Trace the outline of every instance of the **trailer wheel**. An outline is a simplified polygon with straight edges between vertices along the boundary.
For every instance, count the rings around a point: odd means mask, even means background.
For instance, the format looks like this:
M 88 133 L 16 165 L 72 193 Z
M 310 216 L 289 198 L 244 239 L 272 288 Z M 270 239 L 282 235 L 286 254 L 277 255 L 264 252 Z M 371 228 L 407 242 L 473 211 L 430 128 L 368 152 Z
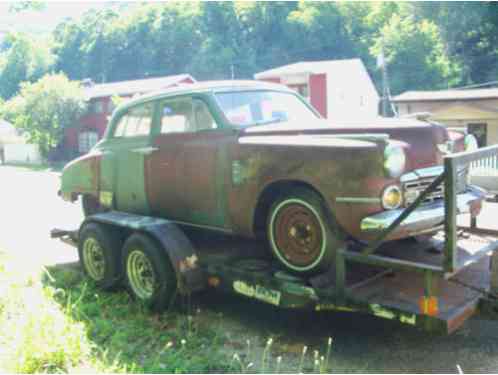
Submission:
M 117 234 L 113 229 L 94 223 L 90 223 L 84 225 L 80 232 L 78 250 L 80 262 L 85 273 L 100 287 L 107 289 L 111 288 L 117 285 L 121 279 L 120 262 L 119 256 L 120 252 L 121 242 Z
M 270 247 L 274 256 L 290 271 L 296 274 L 312 274 L 326 269 L 333 265 L 335 251 L 339 242 L 339 236 L 332 231 L 336 228 L 330 215 L 328 215 L 322 199 L 314 192 L 308 189 L 296 188 L 275 201 L 271 207 L 267 222 L 267 231 Z
M 140 301 L 155 311 L 161 311 L 168 307 L 174 296 L 177 288 L 176 275 L 171 263 L 158 244 L 147 236 L 142 234 L 137 233 L 130 236 L 125 243 L 123 249 L 123 268 L 125 269 L 127 289 L 134 298 Z

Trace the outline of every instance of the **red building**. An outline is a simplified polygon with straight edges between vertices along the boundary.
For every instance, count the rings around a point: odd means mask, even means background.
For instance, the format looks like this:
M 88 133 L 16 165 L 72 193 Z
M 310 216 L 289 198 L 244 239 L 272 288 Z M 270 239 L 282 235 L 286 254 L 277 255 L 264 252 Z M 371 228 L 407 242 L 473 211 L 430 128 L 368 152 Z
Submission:
M 333 120 L 348 120 L 362 118 L 370 118 L 378 116 L 378 109 L 379 97 L 375 87 L 364 65 L 360 59 L 310 61 L 291 64 L 260 72 L 254 75 L 255 79 L 283 84 L 295 90 L 308 101 L 325 118 Z
M 182 84 L 194 83 L 195 79 L 191 76 L 187 74 L 178 75 L 138 80 L 124 81 L 110 83 L 96 84 L 87 80 L 82 82 L 85 92 L 85 96 L 88 101 L 88 110 L 86 114 L 81 117 L 78 126 L 66 130 L 63 146 L 65 153 L 72 156 L 88 152 L 103 136 L 107 126 L 108 120 L 114 109 L 114 107 L 111 97 L 116 96 L 125 98 L 175 86 Z

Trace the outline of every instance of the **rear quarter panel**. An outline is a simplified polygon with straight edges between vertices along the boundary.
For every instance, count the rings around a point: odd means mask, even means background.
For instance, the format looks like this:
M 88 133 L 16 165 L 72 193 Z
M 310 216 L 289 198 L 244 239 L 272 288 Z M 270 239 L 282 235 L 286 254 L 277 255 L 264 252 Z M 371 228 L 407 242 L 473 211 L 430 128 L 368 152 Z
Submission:
M 64 169 L 61 176 L 61 194 L 66 195 L 90 194 L 98 197 L 99 186 L 100 164 L 101 155 L 97 154 L 88 154 L 76 159 L 68 164 Z

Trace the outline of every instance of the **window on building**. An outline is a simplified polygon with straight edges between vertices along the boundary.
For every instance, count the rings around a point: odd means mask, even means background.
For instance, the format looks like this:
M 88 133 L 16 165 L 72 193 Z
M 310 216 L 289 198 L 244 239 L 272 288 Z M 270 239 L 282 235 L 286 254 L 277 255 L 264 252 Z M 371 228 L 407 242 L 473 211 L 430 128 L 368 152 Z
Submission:
M 99 100 L 95 100 L 90 102 L 89 107 L 88 109 L 90 114 L 100 114 L 104 112 L 104 105 L 103 101 Z
M 131 109 L 124 115 L 120 119 L 114 131 L 114 137 L 130 137 L 145 136 L 150 134 L 151 125 L 152 119 L 153 105 L 151 102 L 146 104 L 137 106 Z
M 91 149 L 98 141 L 98 133 L 95 131 L 84 131 L 80 133 L 79 132 L 78 141 L 78 149 L 80 153 L 88 153 Z
M 309 101 L 309 85 L 307 84 L 296 84 L 294 85 L 289 85 L 289 89 L 290 88 L 298 93 L 303 97 Z
M 485 123 L 470 123 L 467 125 L 467 129 L 468 133 L 474 135 L 477 140 L 478 146 L 481 147 L 485 147 L 487 144 L 487 124 Z

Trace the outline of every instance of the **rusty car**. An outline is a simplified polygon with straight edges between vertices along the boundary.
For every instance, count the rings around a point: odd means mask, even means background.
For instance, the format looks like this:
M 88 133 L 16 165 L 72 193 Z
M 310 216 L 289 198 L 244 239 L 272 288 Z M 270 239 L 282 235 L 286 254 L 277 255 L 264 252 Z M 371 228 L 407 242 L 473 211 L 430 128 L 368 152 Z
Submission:
M 348 241 L 362 243 L 372 240 L 395 221 L 443 171 L 443 160 L 455 140 L 442 125 L 414 119 L 385 118 L 330 124 L 307 101 L 290 89 L 278 84 L 237 80 L 205 82 L 176 87 L 130 100 L 114 111 L 105 135 L 89 153 L 69 163 L 62 172 L 60 194 L 63 199 L 74 202 L 80 197 L 86 216 L 112 210 L 167 220 L 185 226 L 193 226 L 237 236 L 265 239 L 269 253 L 288 271 L 295 274 L 310 275 L 328 269 L 334 263 L 336 251 Z M 444 192 L 441 186 L 423 198 L 422 204 L 388 235 L 388 241 L 433 234 L 442 228 L 444 220 Z M 478 215 L 484 195 L 481 190 L 467 183 L 467 176 L 464 170 L 457 178 L 457 213 Z M 91 249 L 81 254 L 83 264 L 93 254 Z

